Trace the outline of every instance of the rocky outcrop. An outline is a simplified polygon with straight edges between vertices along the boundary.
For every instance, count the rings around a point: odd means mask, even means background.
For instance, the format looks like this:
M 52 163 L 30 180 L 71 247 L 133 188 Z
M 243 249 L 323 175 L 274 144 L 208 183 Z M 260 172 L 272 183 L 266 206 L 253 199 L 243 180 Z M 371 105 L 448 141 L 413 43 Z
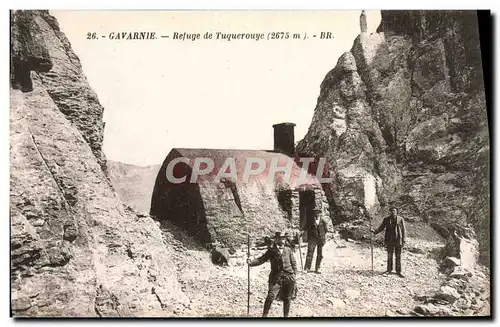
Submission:
M 80 132 L 96 157 L 102 169 L 106 171 L 106 159 L 102 150 L 103 137 L 105 124 L 102 120 L 103 110 L 95 93 L 91 88 L 84 74 L 79 60 L 71 48 L 70 42 L 60 30 L 57 20 L 46 11 L 17 11 L 11 11 L 11 72 L 11 84 L 13 88 L 31 92 L 33 88 L 30 71 L 36 71 L 41 84 L 61 112 Z
M 443 271 L 446 275 L 446 279 L 439 289 L 432 295 L 427 295 L 418 297 L 415 299 L 423 302 L 418 305 L 414 308 L 413 314 L 417 315 L 432 316 L 469 316 L 474 315 L 489 316 L 491 311 L 490 286 L 489 270 L 477 265 L 478 255 L 478 242 L 476 241 L 473 229 L 469 227 L 464 228 L 456 226 L 457 227 L 447 229 L 447 243 L 445 249 L 445 255 L 447 255 L 442 264 Z
M 472 223 L 478 235 L 482 258 L 489 258 L 489 138 L 476 13 L 471 11 L 382 11 L 382 20 L 377 33 L 369 34 L 361 32 L 354 42 L 351 50 L 340 57 L 335 68 L 327 74 L 323 82 L 311 125 L 307 134 L 298 144 L 299 155 L 327 157 L 334 180 L 331 186 L 330 202 L 336 223 L 360 220 L 359 204 L 376 216 L 385 215 L 389 204 L 397 205 L 404 217 L 441 226 L 465 225 Z
M 157 224 L 149 216 L 139 216 L 124 207 L 112 189 L 103 168 L 100 144 L 102 140 L 102 108 L 82 75 L 78 61 L 69 48 L 69 44 L 57 27 L 55 20 L 46 11 L 12 11 L 11 63 L 14 67 L 11 77 L 10 108 L 10 186 L 12 315 L 17 316 L 136 316 L 167 315 L 186 299 L 178 284 L 172 257 L 173 250 Z

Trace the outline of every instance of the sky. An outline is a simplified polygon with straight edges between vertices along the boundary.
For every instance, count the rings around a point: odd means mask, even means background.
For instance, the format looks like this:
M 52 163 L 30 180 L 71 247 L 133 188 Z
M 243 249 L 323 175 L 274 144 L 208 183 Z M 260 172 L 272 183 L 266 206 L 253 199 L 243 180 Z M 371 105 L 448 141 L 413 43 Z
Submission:
M 284 122 L 295 122 L 295 141 L 303 138 L 311 122 L 323 77 L 335 66 L 340 55 L 349 50 L 360 31 L 359 22 L 360 11 L 337 11 L 52 11 L 80 60 L 85 74 L 104 109 L 105 132 L 103 149 L 108 159 L 141 166 L 161 164 L 173 147 L 194 148 L 273 149 L 273 124 Z M 283 32 L 307 34 L 309 38 L 305 40 L 207 40 L 202 37 L 206 33 L 258 33 Z M 155 31 L 158 40 L 109 40 L 110 32 Z M 368 33 L 374 33 L 380 22 L 380 11 L 367 11 Z M 193 41 L 171 39 L 174 33 L 201 33 L 201 39 Z M 320 32 L 331 32 L 334 39 L 319 39 Z M 96 39 L 88 38 L 87 32 L 108 37 Z M 170 35 L 161 39 L 159 35 Z

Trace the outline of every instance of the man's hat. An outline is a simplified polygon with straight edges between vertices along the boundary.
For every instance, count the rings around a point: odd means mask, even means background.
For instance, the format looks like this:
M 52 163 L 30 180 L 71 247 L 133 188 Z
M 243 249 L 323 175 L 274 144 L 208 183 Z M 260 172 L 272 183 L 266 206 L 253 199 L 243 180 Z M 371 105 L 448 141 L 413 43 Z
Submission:
M 275 239 L 277 239 L 281 238 L 281 232 L 275 232 Z

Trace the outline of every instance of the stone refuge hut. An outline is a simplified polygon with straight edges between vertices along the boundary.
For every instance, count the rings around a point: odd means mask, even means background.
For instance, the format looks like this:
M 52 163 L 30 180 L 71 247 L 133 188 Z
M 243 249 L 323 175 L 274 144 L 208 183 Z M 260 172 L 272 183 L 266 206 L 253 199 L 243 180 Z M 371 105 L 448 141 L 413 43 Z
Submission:
M 312 218 L 314 209 L 318 209 L 331 227 L 331 223 L 327 199 L 320 183 L 314 173 L 313 162 L 307 172 L 301 168 L 302 163 L 294 155 L 294 124 L 290 123 L 274 124 L 274 150 L 198 149 L 175 148 L 170 151 L 158 173 L 152 196 L 150 215 L 160 221 L 170 221 L 190 232 L 202 243 L 219 242 L 226 246 L 240 246 L 246 242 L 248 232 L 253 239 L 272 234 L 276 231 L 284 231 L 305 226 L 308 220 Z M 199 176 L 194 182 L 190 182 L 195 158 L 208 158 L 214 161 L 214 168 L 211 173 Z M 267 164 L 261 174 L 251 176 L 245 181 L 244 176 L 245 166 L 248 158 L 258 158 Z M 172 174 L 177 178 L 186 177 L 185 182 L 173 183 L 167 176 L 167 166 L 174 160 L 182 157 L 189 159 L 189 163 L 176 163 Z M 273 161 L 279 168 L 291 164 L 290 179 L 282 172 L 277 172 L 273 178 L 269 178 L 269 171 Z M 218 174 L 221 168 L 228 172 L 235 168 L 236 172 L 232 177 L 222 177 Z M 225 162 L 228 158 L 234 159 L 235 165 L 226 170 Z

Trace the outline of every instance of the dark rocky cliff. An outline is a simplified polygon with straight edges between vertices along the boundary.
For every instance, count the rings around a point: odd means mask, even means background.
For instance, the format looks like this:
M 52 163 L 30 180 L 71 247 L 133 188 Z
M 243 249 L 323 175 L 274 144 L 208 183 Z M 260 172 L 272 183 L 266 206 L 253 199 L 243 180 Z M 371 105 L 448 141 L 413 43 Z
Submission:
M 10 194 L 12 315 L 17 316 L 145 316 L 168 315 L 186 299 L 177 281 L 172 248 L 155 222 L 147 216 L 138 216 L 122 204 L 114 192 L 105 173 L 106 162 L 101 149 L 103 133 L 102 108 L 82 73 L 80 64 L 64 34 L 59 29 L 56 21 L 47 11 L 11 11 L 10 156 Z
M 445 238 L 468 223 L 474 225 L 484 262 L 489 260 L 489 138 L 476 11 L 382 11 L 382 20 L 377 32 L 372 34 L 362 33 L 355 40 L 351 50 L 340 57 L 336 66 L 324 79 L 309 131 L 297 147 L 301 155 L 326 156 L 332 168 L 332 174 L 335 178 L 330 198 L 333 220 L 338 224 L 360 219 L 358 204 L 362 204 L 375 216 L 387 215 L 389 205 L 397 205 L 408 221 L 424 221 L 431 225 Z

